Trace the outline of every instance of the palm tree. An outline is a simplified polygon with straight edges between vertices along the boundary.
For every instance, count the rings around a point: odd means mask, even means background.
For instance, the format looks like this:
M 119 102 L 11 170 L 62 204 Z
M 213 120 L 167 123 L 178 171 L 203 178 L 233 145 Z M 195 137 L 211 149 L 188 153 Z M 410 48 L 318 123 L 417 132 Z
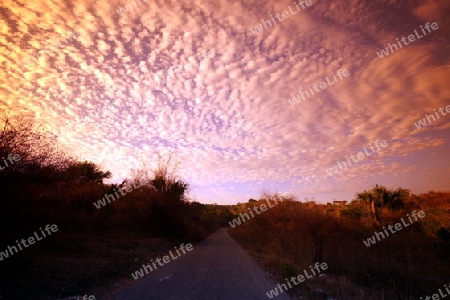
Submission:
M 381 209 L 385 204 L 389 202 L 389 193 L 386 187 L 377 185 L 369 191 L 365 190 L 361 193 L 357 193 L 357 200 L 361 200 L 369 205 L 372 217 L 374 218 L 376 224 L 380 227 L 381 222 L 381 218 L 379 209 Z
M 92 162 L 85 161 L 83 162 L 76 162 L 71 164 L 66 170 L 67 179 L 72 180 L 78 180 L 83 179 L 90 183 L 96 183 L 103 184 L 103 179 L 108 179 L 112 177 L 112 173 L 109 171 L 105 171 L 101 170 L 99 166 Z
M 410 190 L 406 189 L 398 188 L 395 190 L 385 188 L 387 187 L 377 185 L 369 191 L 365 190 L 362 192 L 356 194 L 356 199 L 368 204 L 370 207 L 371 214 L 375 221 L 378 226 L 381 222 L 380 209 L 387 208 L 391 210 L 399 209 L 404 208 L 405 200 L 410 194 Z

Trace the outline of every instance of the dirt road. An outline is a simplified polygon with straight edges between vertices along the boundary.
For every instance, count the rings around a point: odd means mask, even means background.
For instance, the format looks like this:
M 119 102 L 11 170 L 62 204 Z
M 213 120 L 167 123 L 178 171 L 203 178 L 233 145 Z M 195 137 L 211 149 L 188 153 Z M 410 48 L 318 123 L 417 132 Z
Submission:
M 197 245 L 194 245 L 194 249 L 138 280 L 130 287 L 114 296 L 113 299 L 118 300 L 168 299 L 216 300 L 214 299 L 232 300 L 269 299 L 265 293 L 276 287 L 275 281 L 266 273 L 260 267 L 228 234 L 226 229 L 222 228 Z M 284 293 L 273 299 L 280 300 L 291 299 Z

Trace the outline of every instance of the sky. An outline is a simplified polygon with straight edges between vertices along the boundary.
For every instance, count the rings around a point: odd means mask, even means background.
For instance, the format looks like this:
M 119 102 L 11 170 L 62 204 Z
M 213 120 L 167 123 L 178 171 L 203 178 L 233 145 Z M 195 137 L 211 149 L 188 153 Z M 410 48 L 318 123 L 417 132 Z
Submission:
M 450 102 L 450 0 L 310 0 L 302 4 L 293 1 L 213 0 L 126 1 L 46 0 L 3 0 L 0 7 L 0 109 L 12 108 L 14 114 L 27 115 L 56 135 L 69 154 L 81 159 L 95 162 L 113 173 L 113 183 L 130 176 L 130 170 L 157 164 L 158 153 L 166 157 L 171 153 L 181 176 L 191 184 L 191 199 L 204 203 L 230 204 L 259 198 L 262 192 L 291 193 L 303 201 L 307 197 L 321 203 L 334 200 L 352 200 L 356 193 L 379 184 L 392 188 L 409 188 L 414 193 L 450 190 L 450 114 L 445 111 Z M 303 91 L 302 101 L 293 101 Z

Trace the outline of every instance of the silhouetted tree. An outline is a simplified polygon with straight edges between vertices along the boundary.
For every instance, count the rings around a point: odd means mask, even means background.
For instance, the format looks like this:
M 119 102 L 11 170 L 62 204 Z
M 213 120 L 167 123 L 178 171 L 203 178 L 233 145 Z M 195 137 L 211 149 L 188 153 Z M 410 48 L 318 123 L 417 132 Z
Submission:
M 8 155 L 20 155 L 20 161 L 11 165 L 6 169 L 0 172 L 9 176 L 17 176 L 38 179 L 56 179 L 60 175 L 60 171 L 64 170 L 73 160 L 58 148 L 56 137 L 50 134 L 41 126 L 36 125 L 30 120 L 22 116 L 12 116 L 10 111 L 0 112 L 0 157 L 8 157 Z
M 103 180 L 111 178 L 112 174 L 110 171 L 104 171 L 98 166 L 92 162 L 85 161 L 83 162 L 75 162 L 70 165 L 66 170 L 66 179 L 73 180 L 84 180 L 90 183 L 96 183 L 103 184 Z

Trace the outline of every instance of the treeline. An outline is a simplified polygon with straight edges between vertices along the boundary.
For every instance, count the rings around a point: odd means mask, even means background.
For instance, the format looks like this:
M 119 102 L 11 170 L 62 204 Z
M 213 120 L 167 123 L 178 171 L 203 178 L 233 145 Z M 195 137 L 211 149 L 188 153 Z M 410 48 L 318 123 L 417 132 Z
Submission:
M 17 240 L 28 237 L 47 224 L 57 224 L 59 231 L 51 237 L 7 258 L 0 262 L 2 269 L 0 276 L 0 294 L 9 299 L 56 299 L 65 296 L 83 295 L 89 290 L 92 294 L 103 286 L 114 286 L 116 282 L 126 279 L 142 260 L 184 242 L 192 243 L 203 239 L 228 221 L 228 208 L 216 205 L 205 205 L 191 200 L 188 195 L 189 185 L 185 180 L 177 176 L 170 157 L 161 158 L 157 167 L 152 170 L 132 170 L 130 177 L 119 184 L 105 184 L 106 179 L 111 178 L 112 173 L 89 161 L 79 161 L 68 155 L 59 145 L 55 136 L 23 117 L 12 117 L 6 111 L 0 118 L 0 230 L 1 234 L 0 251 L 4 251 Z M 119 195 L 98 209 L 94 204 L 106 195 Z
M 325 262 L 329 267 L 326 278 L 314 278 L 292 289 L 293 296 L 303 300 L 305 296 L 312 299 L 329 299 L 328 297 L 340 299 L 417 299 L 421 296 L 433 294 L 449 282 L 444 279 L 450 278 L 450 251 L 450 193 L 431 192 L 420 195 L 410 194 L 409 190 L 399 188 L 394 190 L 377 185 L 373 188 L 356 194 L 355 199 L 348 204 L 342 201 L 336 201 L 332 204 L 318 204 L 312 201 L 300 202 L 291 197 L 265 212 L 238 226 L 229 229 L 232 236 L 238 241 L 283 283 L 285 278 L 296 276 L 309 266 L 317 262 Z M 362 243 L 378 232 L 383 232 L 390 225 L 401 223 L 402 218 L 408 223 L 408 214 L 423 210 L 425 217 L 384 238 L 369 247 Z M 258 201 L 251 201 L 236 206 L 233 213 L 236 217 L 254 207 L 266 203 L 268 199 L 280 199 L 280 195 L 265 195 Z
M 4 113 L 0 123 L 0 157 L 4 158 L 0 162 L 9 166 L 0 170 L 0 187 L 2 196 L 2 208 L 0 212 L 1 225 L 15 228 L 5 233 L 13 239 L 19 232 L 29 230 L 49 220 L 60 225 L 62 231 L 82 231 L 99 233 L 111 231 L 138 232 L 160 237 L 185 238 L 191 241 L 201 239 L 220 226 L 220 213 L 213 207 L 190 201 L 186 196 L 189 189 L 189 184 L 172 172 L 171 157 L 164 161 L 160 160 L 158 168 L 151 170 L 134 170 L 130 179 L 126 179 L 120 184 L 105 184 L 104 180 L 111 178 L 111 172 L 103 170 L 93 162 L 75 160 L 58 147 L 56 137 L 22 117 L 11 117 Z M 105 196 L 115 192 L 119 194 L 118 199 L 98 209 L 92 204 Z M 9 164 L 7 158 L 14 154 L 21 159 Z M 125 195 L 117 192 L 123 189 L 133 190 Z M 144 181 L 147 183 L 138 188 L 136 183 Z

